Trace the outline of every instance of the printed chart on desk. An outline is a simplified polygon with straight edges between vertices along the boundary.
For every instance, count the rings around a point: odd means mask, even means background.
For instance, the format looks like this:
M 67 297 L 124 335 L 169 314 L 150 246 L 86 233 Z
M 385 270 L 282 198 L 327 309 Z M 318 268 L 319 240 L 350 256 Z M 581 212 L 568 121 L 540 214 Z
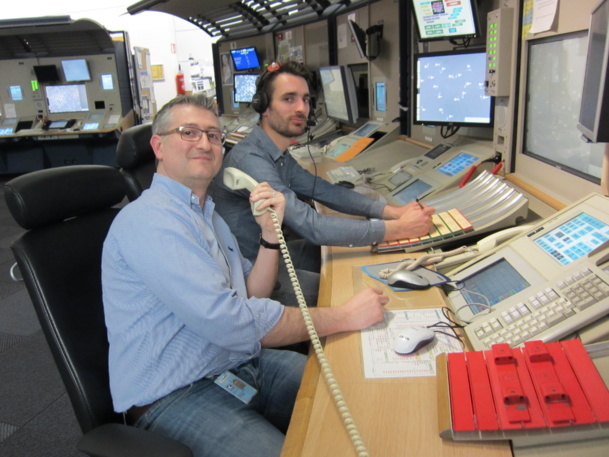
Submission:
M 433 342 L 414 353 L 406 355 L 396 354 L 392 347 L 394 339 L 402 329 L 415 326 L 428 326 L 433 325 L 440 321 L 448 323 L 440 308 L 430 309 L 390 310 L 385 311 L 384 321 L 361 332 L 365 378 L 383 378 L 406 377 L 436 376 L 436 355 L 445 352 L 463 352 L 463 347 L 458 340 L 442 333 L 436 332 L 436 337 Z M 440 327 L 437 329 L 447 333 L 452 333 L 452 329 L 445 327 Z

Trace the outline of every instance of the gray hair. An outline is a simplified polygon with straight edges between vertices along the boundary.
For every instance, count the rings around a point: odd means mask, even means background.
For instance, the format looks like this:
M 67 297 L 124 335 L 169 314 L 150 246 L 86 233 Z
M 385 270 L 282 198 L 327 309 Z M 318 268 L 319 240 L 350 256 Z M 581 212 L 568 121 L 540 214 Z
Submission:
M 175 98 L 166 103 L 155 116 L 152 125 L 152 134 L 158 134 L 168 130 L 172 120 L 171 117 L 171 113 L 174 107 L 181 105 L 188 105 L 209 111 L 218 117 L 215 103 L 213 99 L 200 94 L 195 94 L 191 95 L 182 95 Z

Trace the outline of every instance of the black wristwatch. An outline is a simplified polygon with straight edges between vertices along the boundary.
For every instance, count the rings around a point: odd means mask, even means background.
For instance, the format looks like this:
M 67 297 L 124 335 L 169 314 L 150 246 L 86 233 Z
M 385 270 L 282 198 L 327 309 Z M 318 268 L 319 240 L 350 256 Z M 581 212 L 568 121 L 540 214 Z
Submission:
M 270 243 L 263 239 L 261 235 L 260 234 L 259 244 L 263 247 L 267 249 L 280 250 L 280 243 Z

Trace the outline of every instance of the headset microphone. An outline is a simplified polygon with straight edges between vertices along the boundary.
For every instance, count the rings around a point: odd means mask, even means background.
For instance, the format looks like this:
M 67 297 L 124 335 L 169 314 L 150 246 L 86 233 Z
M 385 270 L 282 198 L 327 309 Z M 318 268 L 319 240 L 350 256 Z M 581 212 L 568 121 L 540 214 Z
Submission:
M 312 119 L 308 119 L 306 123 L 307 127 L 313 127 L 317 125 L 317 123 L 316 121 Z

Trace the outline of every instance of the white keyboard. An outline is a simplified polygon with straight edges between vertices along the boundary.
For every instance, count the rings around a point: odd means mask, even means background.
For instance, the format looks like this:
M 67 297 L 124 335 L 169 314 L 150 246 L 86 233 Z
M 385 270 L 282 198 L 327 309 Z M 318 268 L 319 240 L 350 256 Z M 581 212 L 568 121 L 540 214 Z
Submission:
M 341 181 L 346 181 L 350 182 L 354 184 L 361 179 L 361 175 L 354 167 L 350 166 L 341 166 L 327 172 L 328 179 L 334 184 L 335 184 Z
M 296 159 L 300 159 L 314 157 L 319 157 L 325 154 L 327 148 L 323 147 L 318 147 L 310 145 L 304 145 L 298 146 L 289 149 L 290 154 Z

